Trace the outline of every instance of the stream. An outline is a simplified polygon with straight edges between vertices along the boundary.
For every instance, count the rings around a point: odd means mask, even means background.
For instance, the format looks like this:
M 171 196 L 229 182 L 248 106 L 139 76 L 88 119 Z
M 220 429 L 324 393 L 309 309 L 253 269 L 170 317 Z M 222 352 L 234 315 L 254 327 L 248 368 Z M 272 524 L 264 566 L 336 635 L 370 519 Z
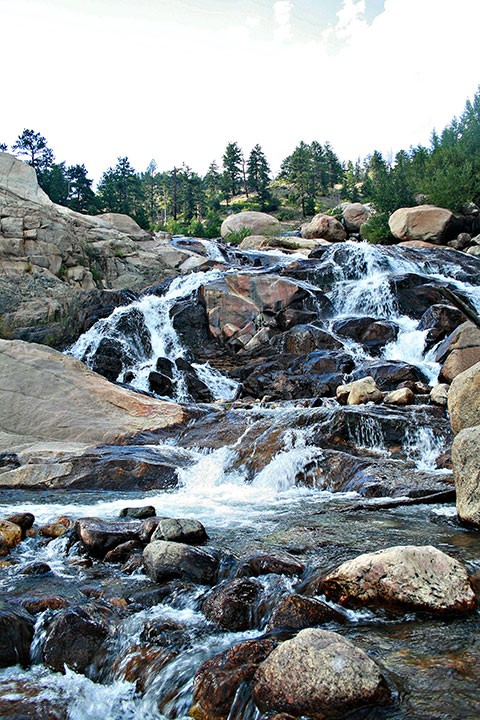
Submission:
M 306 565 L 302 578 L 268 573 L 257 578 L 263 590 L 253 629 L 227 633 L 206 619 L 200 608 L 208 587 L 174 580 L 167 592 L 148 579 L 141 567 L 126 573 L 119 564 L 91 561 L 69 535 L 49 541 L 38 534 L 23 541 L 10 555 L 14 562 L 0 569 L 0 594 L 19 603 L 24 597 L 56 596 L 73 605 L 96 597 L 121 609 L 123 614 L 100 663 L 83 675 L 67 668 L 64 674 L 52 672 L 42 662 L 42 648 L 54 610 L 37 614 L 30 669 L 16 667 L 0 669 L 0 698 L 19 702 L 5 718 L 53 718 L 118 720 L 186 718 L 192 705 L 193 677 L 202 663 L 224 649 L 262 634 L 278 598 L 299 589 L 314 598 L 313 578 L 360 554 L 398 545 L 432 545 L 461 561 L 471 575 L 480 577 L 480 535 L 458 524 L 454 504 L 418 505 L 371 511 L 354 507 L 360 500 L 374 503 L 378 497 L 413 496 L 416 489 L 452 489 L 451 470 L 438 462 L 453 441 L 445 410 L 431 406 L 427 394 L 419 395 L 414 405 L 399 408 L 382 405 L 340 406 L 334 397 L 273 399 L 243 397 L 235 363 L 230 357 L 203 357 L 186 346 L 174 325 L 172 310 L 182 301 L 195 299 L 199 289 L 237 272 L 292 277 L 308 293 L 324 292 L 334 310 L 326 317 L 318 316 L 317 326 L 339 340 L 352 365 L 345 381 L 369 374 L 362 370 L 384 363 L 407 363 L 417 370 L 425 385 L 435 386 L 441 365 L 435 358 L 439 343 L 429 342 L 427 329 L 419 329 L 420 312 L 409 313 L 408 303 L 420 285 L 447 285 L 480 312 L 480 261 L 454 251 L 430 251 L 347 242 L 326 247 L 314 261 L 297 252 L 239 250 L 203 240 L 211 268 L 174 279 L 159 292 L 144 295 L 96 323 L 67 351 L 93 367 L 100 344 L 109 338 L 124 350 L 117 381 L 150 393 L 149 377 L 161 357 L 173 363 L 172 391 L 168 397 L 196 409 L 196 415 L 183 429 L 142 440 L 151 454 L 181 453 L 176 486 L 165 490 L 47 490 L 40 492 L 0 490 L 0 517 L 16 512 L 33 512 L 37 526 L 62 516 L 116 519 L 123 508 L 152 505 L 160 516 L 198 519 L 208 531 L 208 545 L 223 550 L 221 577 L 228 578 L 239 560 L 259 552 L 286 551 Z M 459 618 L 438 619 L 415 613 L 397 614 L 373 609 L 344 610 L 344 623 L 330 622 L 325 628 L 346 635 L 380 664 L 394 697 L 389 705 L 356 711 L 350 717 L 380 720 L 477 720 L 480 716 L 480 618 L 478 612 Z M 343 321 L 366 317 L 394 324 L 396 335 L 375 350 L 339 332 Z M 211 403 L 194 403 L 185 374 L 174 362 L 186 359 L 213 397 Z M 247 696 L 233 707 L 228 720 L 257 720 L 261 716 Z M 145 628 L 156 624 L 168 628 L 159 644 L 145 642 Z M 42 576 L 22 574 L 28 564 L 46 562 L 52 570 Z M 348 463 L 355 468 L 337 479 L 335 462 Z M 142 331 L 132 330 L 131 314 L 142 319 Z

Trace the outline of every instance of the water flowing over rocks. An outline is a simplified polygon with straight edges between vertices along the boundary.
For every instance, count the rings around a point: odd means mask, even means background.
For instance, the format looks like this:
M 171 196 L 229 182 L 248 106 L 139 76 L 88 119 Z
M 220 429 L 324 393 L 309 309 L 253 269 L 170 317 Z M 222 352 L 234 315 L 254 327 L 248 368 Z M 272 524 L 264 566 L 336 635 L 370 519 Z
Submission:
M 360 556 L 343 564 L 325 578 L 323 584 L 327 597 L 332 597 L 342 604 L 379 605 L 384 607 L 421 610 L 427 610 L 434 613 L 459 612 L 468 612 L 475 608 L 475 596 L 470 585 L 465 568 L 457 561 L 434 547 L 400 546 Z
M 475 522 L 455 518 L 453 477 L 448 466 L 452 433 L 445 405 L 448 396 L 455 439 L 453 461 L 459 509 L 463 486 L 476 499 L 478 445 L 461 442 L 466 432 L 478 437 L 474 377 L 460 391 L 463 372 L 449 385 L 437 386 L 439 345 L 462 326 L 466 318 L 445 300 L 446 287 L 480 311 L 480 260 L 448 247 L 376 247 L 359 242 L 268 238 L 268 247 L 249 249 L 198 239 L 160 237 L 163 261 L 178 269 L 178 277 L 164 281 L 160 274 L 143 293 L 91 290 L 91 305 L 85 296 L 74 332 L 83 333 L 64 357 L 41 346 L 5 341 L 1 348 L 0 523 L 14 527 L 15 545 L 0 544 L 0 585 L 10 608 L 28 618 L 25 669 L 9 665 L 0 671 L 0 714 L 21 711 L 5 700 L 13 692 L 22 699 L 24 715 L 44 712 L 43 698 L 51 698 L 50 710 L 84 719 L 95 713 L 110 720 L 136 716 L 151 720 L 182 717 L 255 720 L 263 711 L 280 720 L 296 717 L 337 717 L 364 705 L 393 701 L 389 706 L 361 711 L 387 718 L 437 720 L 439 706 L 448 720 L 480 713 L 475 671 L 480 655 L 475 639 L 479 621 L 473 609 L 480 548 Z M 379 400 L 350 404 L 338 386 L 363 383 L 367 377 Z M 110 378 L 110 382 L 85 368 L 75 357 Z M 357 560 L 360 570 L 342 576 Z
M 385 680 L 377 664 L 350 641 L 336 633 L 315 629 L 304 629 L 295 638 L 285 641 L 277 648 L 259 665 L 252 682 L 252 693 L 254 701 L 262 712 L 283 712 L 297 717 L 334 718 L 358 707 L 389 702 L 389 693 Z
M 30 661 L 30 647 L 34 633 L 34 622 L 32 616 L 27 612 L 15 605 L 2 600 L 0 603 L 0 667 L 5 667 L 18 664 L 26 667 Z

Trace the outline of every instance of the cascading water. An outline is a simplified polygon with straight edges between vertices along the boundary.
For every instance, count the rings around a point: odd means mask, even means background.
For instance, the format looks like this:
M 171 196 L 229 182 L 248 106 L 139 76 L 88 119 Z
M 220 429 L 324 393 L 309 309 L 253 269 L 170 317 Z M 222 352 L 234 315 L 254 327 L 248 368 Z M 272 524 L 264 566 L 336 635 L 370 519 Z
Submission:
M 369 483 L 371 494 L 385 494 L 390 474 L 405 475 L 408 491 L 415 495 L 423 481 L 441 489 L 449 487 L 436 469 L 436 459 L 448 447 L 448 422 L 425 409 L 343 408 L 332 398 L 326 398 L 319 407 L 310 407 L 311 400 L 261 404 L 251 401 L 211 406 L 194 416 L 189 425 L 160 440 L 148 438 L 152 450 L 181 452 L 182 466 L 177 468 L 178 485 L 172 490 L 89 491 L 4 492 L 0 497 L 0 517 L 14 512 L 32 512 L 39 525 L 61 516 L 115 519 L 122 508 L 153 505 L 159 516 L 200 519 L 208 531 L 210 545 L 223 553 L 225 578 L 241 559 L 259 552 L 286 551 L 301 559 L 314 575 L 359 554 L 399 544 L 435 544 L 468 564 L 472 572 L 479 571 L 480 540 L 455 526 L 450 508 L 418 506 L 370 513 L 338 512 L 359 501 L 362 480 Z M 37 616 L 31 668 L 0 669 L 0 697 L 38 698 L 66 705 L 68 720 L 170 720 L 187 717 L 192 704 L 193 676 L 203 662 L 232 645 L 263 634 L 272 606 L 297 588 L 298 578 L 269 574 L 256 578 L 263 592 L 255 628 L 230 633 L 207 621 L 200 608 L 209 588 L 175 582 L 167 595 L 138 568 L 128 573 L 123 566 L 87 560 L 69 536 L 48 541 L 40 535 L 23 540 L 0 573 L 0 588 L 11 599 L 59 596 L 70 606 L 94 598 L 125 610 L 100 666 L 88 678 L 67 668 L 64 675 L 43 666 L 43 645 L 54 612 L 50 609 Z M 345 612 L 345 624 L 328 626 L 380 655 L 389 675 L 406 679 L 397 703 L 378 712 L 383 720 L 437 720 L 439 703 L 448 698 L 445 720 L 474 716 L 479 712 L 477 679 L 461 660 L 461 653 L 468 650 L 471 668 L 480 662 L 480 651 L 471 640 L 480 630 L 477 616 L 470 618 L 468 629 L 457 620 L 431 625 L 411 616 L 387 617 L 368 610 Z M 373 356 L 365 346 L 335 334 L 355 365 L 381 359 L 411 363 L 423 371 L 433 385 L 439 368 L 429 352 L 425 355 L 425 331 L 418 330 L 418 319 L 402 313 L 391 278 L 410 273 L 448 284 L 480 308 L 480 290 L 453 256 L 450 264 L 419 251 L 347 242 L 325 249 L 315 274 L 321 288 L 323 267 L 329 279 L 325 290 L 334 307 L 333 317 L 318 319 L 318 326 L 330 331 L 338 319 L 368 317 L 395 322 L 399 335 Z M 89 363 L 105 338 L 119 343 L 126 359 L 117 378 L 141 390 L 149 390 L 148 377 L 160 357 L 173 361 L 189 357 L 171 318 L 173 306 L 232 268 L 188 275 L 174 280 L 162 296 L 149 295 L 116 310 L 81 337 L 69 352 Z M 276 251 L 234 251 L 228 254 L 232 264 L 241 254 L 242 272 L 277 271 L 288 277 L 288 265 L 304 256 Z M 192 362 L 193 369 L 215 398 L 232 399 L 238 384 L 207 364 Z M 256 720 L 258 715 L 245 684 L 241 685 L 230 713 L 231 720 Z M 172 639 L 167 648 L 144 639 L 148 623 L 164 623 Z M 174 368 L 174 397 L 180 401 L 189 399 L 183 374 Z M 25 567 L 39 562 L 49 564 L 51 572 L 41 576 L 21 574 Z M 214 243 L 202 241 L 207 256 L 219 262 L 226 254 Z M 337 489 L 350 471 L 356 477 L 358 493 Z M 425 681 L 438 694 L 426 700 Z M 141 598 L 150 592 L 160 592 L 149 604 Z M 454 692 L 449 681 L 453 672 L 458 683 Z M 316 284 L 312 278 L 302 286 L 307 290 Z M 374 483 L 377 468 L 381 479 Z

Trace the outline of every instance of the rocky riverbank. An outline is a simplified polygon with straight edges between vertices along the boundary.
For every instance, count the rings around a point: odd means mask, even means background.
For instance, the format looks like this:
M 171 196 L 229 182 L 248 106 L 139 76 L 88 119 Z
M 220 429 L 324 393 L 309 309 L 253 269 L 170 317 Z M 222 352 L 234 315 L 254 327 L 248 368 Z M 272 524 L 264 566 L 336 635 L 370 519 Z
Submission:
M 480 567 L 478 467 L 480 331 L 448 297 L 448 290 L 473 310 L 480 310 L 480 259 L 450 247 L 374 247 L 350 240 L 362 218 L 350 208 L 336 243 L 317 236 L 338 226 L 318 218 L 295 247 L 230 246 L 191 239 L 130 238 L 132 254 L 113 257 L 103 283 L 119 289 L 123 272 L 135 272 L 134 290 L 87 289 L 70 276 L 56 277 L 52 267 L 36 263 L 33 277 L 64 286 L 85 305 L 69 335 L 74 344 L 66 354 L 21 338 L 45 339 L 42 319 L 35 337 L 11 323 L 15 339 L 0 340 L 0 714 L 2 718 L 180 718 L 189 715 L 202 720 L 344 716 L 436 720 L 440 705 L 445 718 L 478 716 L 479 620 L 476 597 Z M 14 162 L 10 173 L 9 218 L 34 203 L 40 224 L 62 215 Z M 68 214 L 70 245 L 62 262 L 76 258 L 74 244 L 105 232 L 107 218 L 84 218 L 82 227 Z M 31 272 L 4 266 L 12 288 Z M 144 290 L 147 265 L 147 246 L 156 258 Z M 177 269 L 165 261 L 170 255 L 187 253 Z M 451 217 L 433 239 L 446 242 Z M 111 232 L 138 232 L 126 221 Z M 42 255 L 27 254 L 15 262 L 27 263 Z M 3 232 L 21 231 L 2 221 Z

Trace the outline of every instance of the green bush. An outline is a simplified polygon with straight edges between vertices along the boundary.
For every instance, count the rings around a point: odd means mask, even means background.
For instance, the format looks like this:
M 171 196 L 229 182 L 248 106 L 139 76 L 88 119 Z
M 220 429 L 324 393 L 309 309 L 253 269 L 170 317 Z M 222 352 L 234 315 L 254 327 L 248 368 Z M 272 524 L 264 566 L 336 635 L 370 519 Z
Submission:
M 237 230 L 229 232 L 224 239 L 227 242 L 234 245 L 239 245 L 244 239 L 252 234 L 251 228 L 243 227 Z
M 394 243 L 394 238 L 392 234 L 388 223 L 389 217 L 389 213 L 378 213 L 370 216 L 369 220 L 361 225 L 360 232 L 362 237 L 366 239 L 369 243 L 376 244 L 382 244 L 386 245 Z

